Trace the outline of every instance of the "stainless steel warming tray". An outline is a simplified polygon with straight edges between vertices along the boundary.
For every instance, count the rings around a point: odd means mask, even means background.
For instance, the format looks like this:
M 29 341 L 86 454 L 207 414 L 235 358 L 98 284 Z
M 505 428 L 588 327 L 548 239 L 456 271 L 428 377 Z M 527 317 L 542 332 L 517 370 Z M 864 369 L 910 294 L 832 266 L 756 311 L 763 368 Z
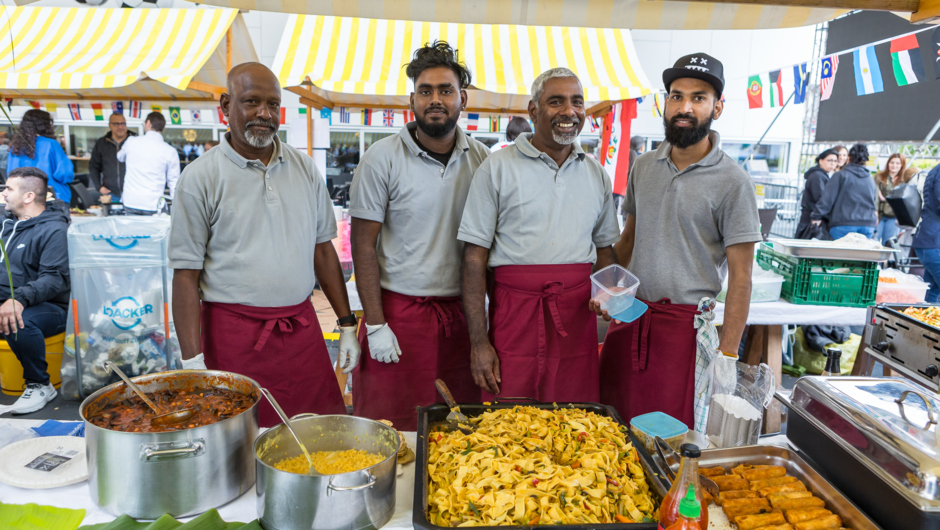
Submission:
M 787 436 L 792 443 L 811 458 L 830 481 L 884 528 L 910 530 L 940 527 L 940 442 L 937 426 L 940 396 L 926 391 L 912 382 L 901 378 L 829 377 L 804 377 L 797 382 L 789 399 L 778 393 L 776 397 L 789 407 Z
M 880 304 L 869 308 L 863 344 L 867 345 L 865 352 L 900 373 L 934 392 L 940 387 L 940 328 L 929 325 L 903 313 L 909 307 L 932 307 L 927 304 Z

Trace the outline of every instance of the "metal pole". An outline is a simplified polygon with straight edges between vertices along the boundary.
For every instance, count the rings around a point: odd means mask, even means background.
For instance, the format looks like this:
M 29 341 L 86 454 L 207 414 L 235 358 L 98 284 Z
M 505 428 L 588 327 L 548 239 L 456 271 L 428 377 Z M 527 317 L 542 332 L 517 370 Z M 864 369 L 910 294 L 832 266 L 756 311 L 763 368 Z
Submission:
M 795 92 L 791 92 L 789 97 L 783 106 L 764 132 L 760 138 L 757 143 L 753 144 L 750 148 L 747 154 L 739 164 L 743 166 L 745 162 L 746 162 L 761 143 L 768 133 L 794 96 Z
M 312 157 L 313 145 L 313 126 L 312 107 L 308 105 L 306 108 L 307 142 L 307 150 L 308 156 Z
M 923 142 L 918 150 L 915 154 L 913 158 L 908 162 L 908 167 L 912 166 L 913 162 L 917 160 L 922 154 L 925 150 L 930 141 L 936 134 L 940 128 L 940 120 L 938 120 L 930 131 L 925 138 Z

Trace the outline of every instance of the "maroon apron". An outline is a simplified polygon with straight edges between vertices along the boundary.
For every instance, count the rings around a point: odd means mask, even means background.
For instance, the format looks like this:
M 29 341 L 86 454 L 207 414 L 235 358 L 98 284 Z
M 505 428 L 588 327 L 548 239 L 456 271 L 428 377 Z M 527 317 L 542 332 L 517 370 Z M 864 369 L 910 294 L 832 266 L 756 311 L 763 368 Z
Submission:
M 690 427 L 694 427 L 694 399 L 696 344 L 695 314 L 699 314 L 695 305 L 672 304 L 667 298 L 655 303 L 648 303 L 649 310 L 633 323 L 611 323 L 602 347 L 601 356 L 600 398 L 602 403 L 614 406 L 625 421 L 648 412 L 660 411 L 680 420 Z
M 362 349 L 359 365 L 353 370 L 353 403 L 355 415 L 377 420 L 382 419 L 391 421 L 397 430 L 414 431 L 417 425 L 415 408 L 443 401 L 436 391 L 434 380 L 439 378 L 445 381 L 458 403 L 475 403 L 480 401 L 480 389 L 474 382 L 470 367 L 470 340 L 460 297 L 422 297 L 405 295 L 382 289 L 382 302 L 385 319 L 397 338 L 401 353 L 399 363 L 382 363 L 371 358 L 364 318 L 360 323 L 359 338 Z
M 564 265 L 509 265 L 495 268 L 489 307 L 489 335 L 491 343 L 498 354 L 501 379 L 500 397 L 528 397 L 543 402 L 598 402 L 598 343 L 596 314 L 589 310 L 591 264 L 568 264 Z M 483 400 L 491 400 L 498 397 L 483 391 Z
M 302 413 L 331 414 L 346 414 L 344 402 L 312 304 L 308 300 L 297 305 L 285 307 L 257 307 L 244 305 L 203 302 L 201 308 L 202 327 L 201 342 L 207 368 L 241 374 L 252 378 L 261 386 L 268 389 L 289 417 Z M 263 398 L 259 410 L 261 427 L 270 427 L 282 423 L 271 405 Z

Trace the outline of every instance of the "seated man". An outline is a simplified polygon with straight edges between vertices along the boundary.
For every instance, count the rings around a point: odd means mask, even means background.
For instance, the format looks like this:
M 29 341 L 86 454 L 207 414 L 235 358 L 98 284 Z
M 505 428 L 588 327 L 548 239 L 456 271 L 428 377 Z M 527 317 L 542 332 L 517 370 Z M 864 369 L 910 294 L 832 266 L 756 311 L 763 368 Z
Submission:
M 12 299 L 7 273 L 0 269 L 0 331 L 22 365 L 26 388 L 23 394 L 13 405 L 13 414 L 26 414 L 40 410 L 56 396 L 57 392 L 50 383 L 45 356 L 45 338 L 61 333 L 65 330 L 70 289 L 67 232 L 69 221 L 66 205 L 60 201 L 46 203 L 48 178 L 44 172 L 34 167 L 21 167 L 10 171 L 3 195 L 6 210 L 0 233 L 4 242 L 14 283 Z

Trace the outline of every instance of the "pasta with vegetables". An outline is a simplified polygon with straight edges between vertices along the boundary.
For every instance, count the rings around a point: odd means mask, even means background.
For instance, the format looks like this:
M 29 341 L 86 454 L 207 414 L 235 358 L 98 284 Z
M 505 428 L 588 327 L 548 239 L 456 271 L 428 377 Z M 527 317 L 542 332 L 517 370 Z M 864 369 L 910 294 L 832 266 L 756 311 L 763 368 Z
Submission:
M 475 526 L 635 522 L 655 520 L 658 507 L 654 502 L 636 451 L 625 433 L 626 428 L 609 418 L 579 409 L 560 409 L 550 410 L 519 406 L 509 409 L 492 410 L 470 420 L 474 430 L 470 435 L 459 432 L 431 432 L 429 439 L 428 480 L 428 521 L 439 526 Z

